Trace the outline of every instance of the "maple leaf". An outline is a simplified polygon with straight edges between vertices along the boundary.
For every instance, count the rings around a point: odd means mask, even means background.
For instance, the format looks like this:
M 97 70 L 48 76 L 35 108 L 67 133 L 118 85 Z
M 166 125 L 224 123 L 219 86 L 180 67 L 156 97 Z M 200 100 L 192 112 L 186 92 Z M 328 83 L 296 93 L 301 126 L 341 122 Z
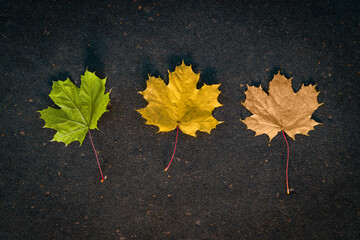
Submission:
M 308 135 L 309 131 L 314 129 L 314 126 L 321 124 L 311 119 L 312 113 L 323 103 L 318 103 L 317 98 L 319 92 L 316 91 L 315 86 L 311 85 L 308 86 L 302 85 L 300 89 L 296 94 L 293 90 L 291 82 L 292 78 L 288 79 L 279 73 L 275 75 L 269 85 L 269 94 L 265 93 L 260 87 L 250 86 L 247 85 L 248 89 L 245 93 L 246 95 L 246 99 L 243 103 L 244 106 L 254 114 L 241 121 L 245 123 L 248 128 L 256 132 L 256 135 L 265 134 L 269 135 L 269 142 L 281 131 L 287 146 L 286 180 L 287 194 L 291 192 L 289 187 L 288 178 L 289 152 L 289 144 L 285 136 L 285 132 L 295 141 L 295 134 L 301 134 Z
M 146 124 L 151 125 L 159 126 L 159 132 L 165 132 L 174 130 L 178 126 L 183 133 L 196 137 L 197 130 L 209 133 L 215 127 L 222 122 L 215 119 L 212 115 L 212 111 L 217 107 L 222 106 L 217 99 L 220 92 L 218 89 L 221 84 L 208 85 L 204 84 L 203 88 L 197 89 L 196 87 L 200 75 L 193 72 L 190 66 L 185 65 L 184 60 L 181 65 L 176 67 L 174 72 L 168 71 L 169 75 L 169 83 L 167 86 L 162 79 L 150 76 L 147 82 L 147 87 L 145 91 L 140 92 L 149 104 L 144 108 L 136 110 L 147 120 Z
M 247 85 L 248 89 L 245 93 L 246 95 L 246 99 L 243 103 L 244 106 L 254 114 L 241 121 L 246 124 L 248 128 L 256 132 L 256 135 L 266 134 L 270 137 L 269 142 L 282 130 L 286 132 L 291 138 L 295 140 L 295 134 L 301 134 L 308 135 L 309 131 L 314 129 L 314 126 L 321 124 L 311 119 L 312 113 L 323 103 L 318 103 L 317 98 L 319 92 L 316 91 L 315 86 L 311 85 L 307 86 L 303 85 L 299 91 L 295 93 L 292 88 L 291 82 L 292 78 L 288 79 L 283 75 L 279 71 L 277 75 L 274 75 L 273 79 L 269 84 L 269 94 L 265 93 L 260 87 L 250 86 Z
M 106 107 L 110 100 L 109 97 L 109 93 L 105 94 L 105 87 L 106 79 L 100 79 L 93 72 L 85 71 L 84 75 L 81 76 L 81 84 L 80 88 L 76 87 L 68 78 L 64 81 L 59 81 L 53 82 L 52 90 L 49 96 L 60 109 L 56 109 L 51 107 L 40 111 L 41 117 L 45 122 L 45 128 L 55 129 L 57 132 L 52 140 L 53 141 L 63 142 L 67 145 L 74 141 L 79 141 L 81 145 L 87 133 L 91 129 L 97 129 L 97 122 L 103 113 L 107 111 Z
M 104 178 L 94 144 L 90 133 L 90 129 L 97 129 L 97 122 L 103 113 L 107 111 L 106 108 L 110 100 L 109 97 L 109 93 L 105 94 L 105 87 L 106 79 L 101 79 L 93 73 L 86 70 L 84 74 L 81 77 L 81 84 L 80 88 L 76 87 L 68 78 L 64 81 L 59 81 L 53 82 L 52 90 L 49 96 L 60 109 L 56 109 L 51 107 L 40 111 L 41 117 L 45 122 L 45 128 L 55 129 L 57 132 L 52 140 L 53 141 L 63 142 L 67 145 L 74 141 L 79 141 L 81 146 L 87 132 L 89 135 L 96 158 L 100 173 L 102 178 L 100 182 L 104 182 Z
M 168 132 L 177 129 L 174 150 L 170 162 L 165 170 L 166 172 L 171 164 L 175 154 L 178 133 L 180 128 L 183 133 L 196 137 L 196 132 L 199 130 L 210 134 L 211 130 L 222 122 L 215 119 L 212 115 L 212 111 L 217 107 L 223 106 L 217 100 L 220 93 L 218 89 L 221 84 L 205 85 L 199 89 L 196 88 L 200 75 L 193 72 L 190 66 L 185 65 L 184 60 L 181 65 L 176 67 L 174 72 L 168 71 L 169 77 L 169 83 L 167 86 L 161 78 L 151 77 L 146 81 L 147 87 L 145 91 L 140 92 L 149 104 L 144 108 L 136 110 L 147 120 L 145 124 L 159 126 L 159 132 Z

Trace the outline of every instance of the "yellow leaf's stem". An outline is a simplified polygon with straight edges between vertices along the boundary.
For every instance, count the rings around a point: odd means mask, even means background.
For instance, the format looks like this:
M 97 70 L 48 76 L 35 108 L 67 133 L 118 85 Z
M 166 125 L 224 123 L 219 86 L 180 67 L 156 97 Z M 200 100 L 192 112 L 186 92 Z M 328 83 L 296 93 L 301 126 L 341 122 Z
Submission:
M 102 183 L 104 180 L 103 174 L 101 168 L 97 154 L 96 150 L 94 146 L 92 138 L 90 133 L 90 129 L 89 132 L 88 131 L 92 145 L 97 161 L 98 166 L 101 174 L 102 179 L 101 180 Z
M 176 138 L 175 142 L 174 149 L 170 162 L 164 171 L 167 171 L 171 164 L 173 160 L 175 153 L 177 143 L 179 128 L 179 127 L 177 124 L 177 129 Z
M 286 143 L 287 147 L 287 157 L 286 172 L 286 180 L 287 194 L 290 194 L 290 192 L 288 180 L 288 173 L 289 157 L 289 145 L 284 132 L 282 129 L 282 133 Z

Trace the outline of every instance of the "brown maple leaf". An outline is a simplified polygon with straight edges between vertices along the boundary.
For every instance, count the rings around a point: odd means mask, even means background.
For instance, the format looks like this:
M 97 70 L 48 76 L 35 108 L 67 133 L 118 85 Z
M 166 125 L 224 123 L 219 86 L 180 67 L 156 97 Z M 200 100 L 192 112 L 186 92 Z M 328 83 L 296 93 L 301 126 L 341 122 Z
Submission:
M 311 119 L 312 113 L 323 103 L 318 103 L 317 98 L 319 92 L 317 92 L 314 85 L 307 86 L 303 85 L 299 91 L 295 93 L 292 88 L 291 82 L 292 78 L 288 79 L 283 75 L 279 71 L 269 84 L 269 94 L 265 93 L 261 87 L 249 86 L 247 84 L 248 89 L 245 93 L 246 95 L 246 99 L 243 105 L 254 114 L 241 121 L 245 123 L 248 128 L 256 132 L 256 135 L 267 134 L 270 138 L 269 142 L 282 130 L 286 132 L 291 138 L 295 140 L 295 134 L 301 134 L 308 135 L 309 131 L 314 129 L 314 126 L 321 124 Z
M 290 194 L 288 179 L 289 151 L 289 145 L 285 135 L 285 131 L 295 141 L 295 134 L 301 134 L 308 135 L 309 131 L 314 129 L 314 126 L 321 124 L 311 119 L 312 113 L 323 103 L 318 103 L 317 98 L 319 92 L 317 92 L 314 85 L 307 86 L 303 85 L 299 91 L 295 93 L 292 88 L 291 82 L 292 78 L 288 79 L 279 72 L 277 73 L 269 84 L 269 94 L 265 93 L 260 87 L 250 86 L 247 85 L 248 89 L 245 93 L 246 95 L 246 99 L 243 103 L 244 106 L 254 114 L 241 121 L 245 123 L 248 128 L 256 132 L 256 135 L 265 134 L 269 135 L 269 143 L 281 130 L 287 146 L 286 182 L 287 194 Z

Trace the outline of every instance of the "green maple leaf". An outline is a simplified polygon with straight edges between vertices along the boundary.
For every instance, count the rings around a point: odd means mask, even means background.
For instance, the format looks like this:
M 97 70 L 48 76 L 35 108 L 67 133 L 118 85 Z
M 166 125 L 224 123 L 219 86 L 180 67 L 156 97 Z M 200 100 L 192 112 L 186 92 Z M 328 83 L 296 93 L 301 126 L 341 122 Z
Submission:
M 59 81 L 53 82 L 52 90 L 49 96 L 60 109 L 56 109 L 51 107 L 40 111 L 41 117 L 45 122 L 45 128 L 55 129 L 57 132 L 52 140 L 52 141 L 63 142 L 67 145 L 74 141 L 79 141 L 81 145 L 87 133 L 91 129 L 97 129 L 97 122 L 103 113 L 107 111 L 106 108 L 110 100 L 109 97 L 109 93 L 105 94 L 105 87 L 106 79 L 101 79 L 91 72 L 85 71 L 84 75 L 81 76 L 81 84 L 80 88 L 76 87 L 70 80 L 69 78 L 64 81 Z

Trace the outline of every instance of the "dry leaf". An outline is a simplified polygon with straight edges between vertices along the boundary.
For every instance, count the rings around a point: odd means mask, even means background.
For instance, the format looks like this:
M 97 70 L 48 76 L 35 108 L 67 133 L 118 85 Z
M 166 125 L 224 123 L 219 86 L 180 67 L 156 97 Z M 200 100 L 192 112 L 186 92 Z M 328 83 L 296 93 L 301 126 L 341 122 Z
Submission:
M 256 135 L 267 134 L 270 138 L 269 142 L 282 130 L 286 132 L 291 138 L 295 140 L 295 134 L 301 134 L 308 135 L 309 131 L 314 129 L 314 126 L 321 124 L 311 119 L 312 113 L 323 103 L 318 103 L 317 98 L 319 92 L 317 92 L 314 85 L 307 86 L 303 85 L 299 91 L 295 93 L 292 88 L 291 79 L 293 78 L 288 79 L 279 72 L 278 73 L 269 84 L 269 95 L 264 92 L 262 88 L 253 86 L 247 86 L 246 99 L 243 105 L 254 114 L 241 121 L 245 123 L 248 128 L 256 132 Z
M 178 125 L 180 130 L 186 134 L 196 137 L 197 130 L 209 133 L 217 125 L 221 123 L 212 116 L 212 111 L 217 107 L 222 106 L 217 99 L 220 92 L 218 88 L 221 84 L 205 85 L 199 89 L 196 88 L 200 74 L 196 74 L 192 71 L 191 67 L 182 62 L 182 65 L 176 67 L 175 72 L 169 72 L 169 83 L 167 86 L 162 79 L 149 76 L 149 80 L 147 80 L 147 87 L 145 91 L 140 92 L 149 104 L 144 108 L 137 110 L 147 121 L 145 124 L 159 126 L 159 132 L 173 131 Z

